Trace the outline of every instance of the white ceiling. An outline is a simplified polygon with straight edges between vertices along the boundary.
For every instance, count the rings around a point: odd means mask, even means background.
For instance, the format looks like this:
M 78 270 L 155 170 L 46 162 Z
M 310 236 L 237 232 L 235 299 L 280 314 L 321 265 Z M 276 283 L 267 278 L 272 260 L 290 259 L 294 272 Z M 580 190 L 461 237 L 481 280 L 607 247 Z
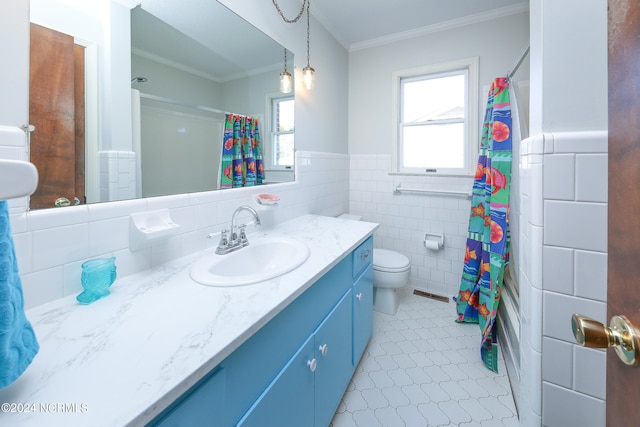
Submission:
M 343 46 L 350 50 L 390 40 L 407 37 L 440 28 L 452 27 L 464 22 L 479 21 L 495 16 L 507 15 L 528 10 L 529 0 L 312 0 L 310 11 L 333 35 Z

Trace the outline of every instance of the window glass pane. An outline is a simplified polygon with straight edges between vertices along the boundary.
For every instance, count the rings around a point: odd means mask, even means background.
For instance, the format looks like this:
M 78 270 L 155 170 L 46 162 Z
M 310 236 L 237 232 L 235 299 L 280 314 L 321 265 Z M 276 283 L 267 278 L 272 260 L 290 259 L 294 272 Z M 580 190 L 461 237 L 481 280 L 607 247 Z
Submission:
M 294 130 L 294 99 L 283 101 L 277 101 L 276 122 L 276 126 L 275 128 L 276 132 L 289 132 Z
M 403 91 L 403 100 L 402 123 L 411 123 L 456 118 L 464 118 L 465 112 L 465 75 L 454 75 L 444 77 L 407 81 L 402 85 Z
M 414 126 L 404 126 L 403 131 L 403 153 L 402 160 L 404 168 L 464 168 L 464 123 L 449 124 Z
M 294 166 L 294 134 L 280 134 L 278 135 L 274 135 L 274 165 L 279 166 Z

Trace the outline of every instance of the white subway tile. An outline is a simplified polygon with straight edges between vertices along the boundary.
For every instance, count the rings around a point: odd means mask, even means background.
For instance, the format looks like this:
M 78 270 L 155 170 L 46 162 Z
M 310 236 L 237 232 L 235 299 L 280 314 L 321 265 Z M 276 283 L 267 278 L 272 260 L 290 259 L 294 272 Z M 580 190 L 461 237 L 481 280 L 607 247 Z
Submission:
M 607 203 L 608 199 L 608 158 L 607 154 L 582 154 L 576 156 L 576 197 L 577 201 L 597 202 Z
M 79 206 L 73 206 L 62 208 L 43 209 L 31 211 L 27 213 L 27 217 L 28 227 L 30 231 L 40 230 L 81 223 L 86 223 L 88 220 L 88 210 L 87 205 L 81 205 Z
M 607 253 L 588 252 L 577 250 L 575 253 L 575 294 L 580 297 L 594 299 L 599 301 L 606 302 L 607 298 Z
M 146 199 L 139 199 L 137 200 L 127 200 L 110 203 L 96 203 L 87 205 L 88 207 L 89 221 L 96 221 L 121 217 L 128 217 L 130 214 L 140 212 L 147 210 L 147 206 Z
M 605 402 L 602 400 L 545 382 L 543 382 L 543 425 L 549 427 L 582 426 L 603 426 L 606 424 L 605 415 Z
M 606 317 L 606 303 L 549 292 L 544 292 L 543 300 L 543 322 L 544 326 L 543 331 L 544 336 L 550 337 L 566 341 L 571 343 L 575 342 L 571 326 L 571 316 L 575 313 L 581 314 L 592 318 L 603 323 L 608 324 Z
M 98 221 L 93 221 L 89 223 L 89 256 L 94 257 L 107 252 L 112 252 L 124 249 L 129 246 L 129 217 L 118 217 L 120 218 Z
M 21 276 L 25 308 L 26 309 L 32 308 L 50 301 L 64 297 L 63 288 L 63 268 L 60 264 L 60 266 L 27 274 Z
M 33 260 L 32 253 L 32 248 L 31 233 L 20 233 L 12 235 L 15 250 L 16 258 L 18 265 L 18 270 L 20 274 L 26 274 L 33 271 L 32 260 Z
M 541 316 L 541 309 L 543 302 L 544 292 L 534 287 L 530 287 L 527 292 L 528 298 L 527 302 L 521 301 L 521 303 L 527 304 L 528 321 L 525 328 L 523 324 L 522 336 L 525 336 L 531 347 L 538 353 L 542 353 L 543 324 L 543 320 Z
M 561 201 L 545 201 L 544 206 L 545 215 L 544 241 L 545 245 L 568 247 L 604 252 L 607 250 L 607 205 L 602 203 L 565 202 Z
M 530 223 L 537 226 L 544 226 L 544 208 L 543 203 L 544 181 L 543 167 L 542 164 L 536 164 L 531 166 L 528 181 L 529 192 L 528 193 L 528 204 L 527 209 L 529 210 L 527 216 Z
M 573 349 L 574 345 L 555 339 L 545 337 L 543 340 L 542 365 L 542 380 L 567 388 L 572 388 L 573 384 Z
M 63 265 L 63 292 L 64 296 L 82 293 L 83 289 L 81 280 L 82 272 L 82 264 L 85 260 L 75 262 Z M 110 255 L 103 255 L 104 258 L 110 257 Z M 118 274 L 117 267 L 116 263 L 116 274 Z
M 576 345 L 573 345 L 573 373 L 574 381 L 573 388 L 577 391 L 604 400 L 606 399 L 606 354 L 605 350 L 587 348 Z
M 544 246 L 543 251 L 543 289 L 569 295 L 573 295 L 574 291 L 574 251 L 570 249 L 548 246 Z
M 544 199 L 574 200 L 575 196 L 575 156 L 571 154 L 565 154 L 563 155 L 547 155 L 544 159 Z
M 33 232 L 33 269 L 36 271 L 45 269 L 84 259 L 89 257 L 89 238 L 88 225 L 86 222 L 70 226 L 46 229 Z

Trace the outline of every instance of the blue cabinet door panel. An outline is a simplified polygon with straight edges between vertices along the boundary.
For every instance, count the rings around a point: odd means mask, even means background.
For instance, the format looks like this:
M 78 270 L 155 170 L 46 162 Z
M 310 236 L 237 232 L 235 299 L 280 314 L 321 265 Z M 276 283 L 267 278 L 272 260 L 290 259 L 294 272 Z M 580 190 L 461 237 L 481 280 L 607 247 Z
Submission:
M 353 358 L 352 362 L 355 367 L 358 363 L 372 335 L 373 327 L 373 269 L 370 265 L 354 285 L 353 298 L 353 334 L 354 338 L 353 353 Z
M 219 367 L 213 370 L 211 374 L 197 384 L 170 408 L 166 411 L 166 415 L 161 416 L 159 420 L 151 425 L 155 427 L 193 427 L 216 426 L 220 425 L 220 421 L 224 419 L 225 385 L 225 373 L 224 369 Z
M 317 362 L 317 368 L 315 372 L 315 426 L 328 426 L 338 406 L 352 376 L 353 368 L 351 361 L 352 351 L 352 331 L 350 327 L 352 316 L 351 290 L 349 290 L 338 304 L 316 331 L 315 336 L 315 350 Z
M 314 359 L 314 345 L 313 336 L 311 336 L 289 362 L 238 423 L 236 427 L 313 427 L 314 400 L 314 374 L 307 363 Z

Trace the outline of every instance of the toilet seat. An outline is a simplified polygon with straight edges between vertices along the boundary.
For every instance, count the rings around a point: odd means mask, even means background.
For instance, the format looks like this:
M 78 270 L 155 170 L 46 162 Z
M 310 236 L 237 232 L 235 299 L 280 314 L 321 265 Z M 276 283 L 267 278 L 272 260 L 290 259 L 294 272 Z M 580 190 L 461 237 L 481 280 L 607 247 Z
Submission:
M 410 267 L 410 262 L 409 258 L 402 254 L 393 251 L 382 249 L 373 249 L 373 269 L 377 271 L 393 273 L 397 273 L 407 271 Z

